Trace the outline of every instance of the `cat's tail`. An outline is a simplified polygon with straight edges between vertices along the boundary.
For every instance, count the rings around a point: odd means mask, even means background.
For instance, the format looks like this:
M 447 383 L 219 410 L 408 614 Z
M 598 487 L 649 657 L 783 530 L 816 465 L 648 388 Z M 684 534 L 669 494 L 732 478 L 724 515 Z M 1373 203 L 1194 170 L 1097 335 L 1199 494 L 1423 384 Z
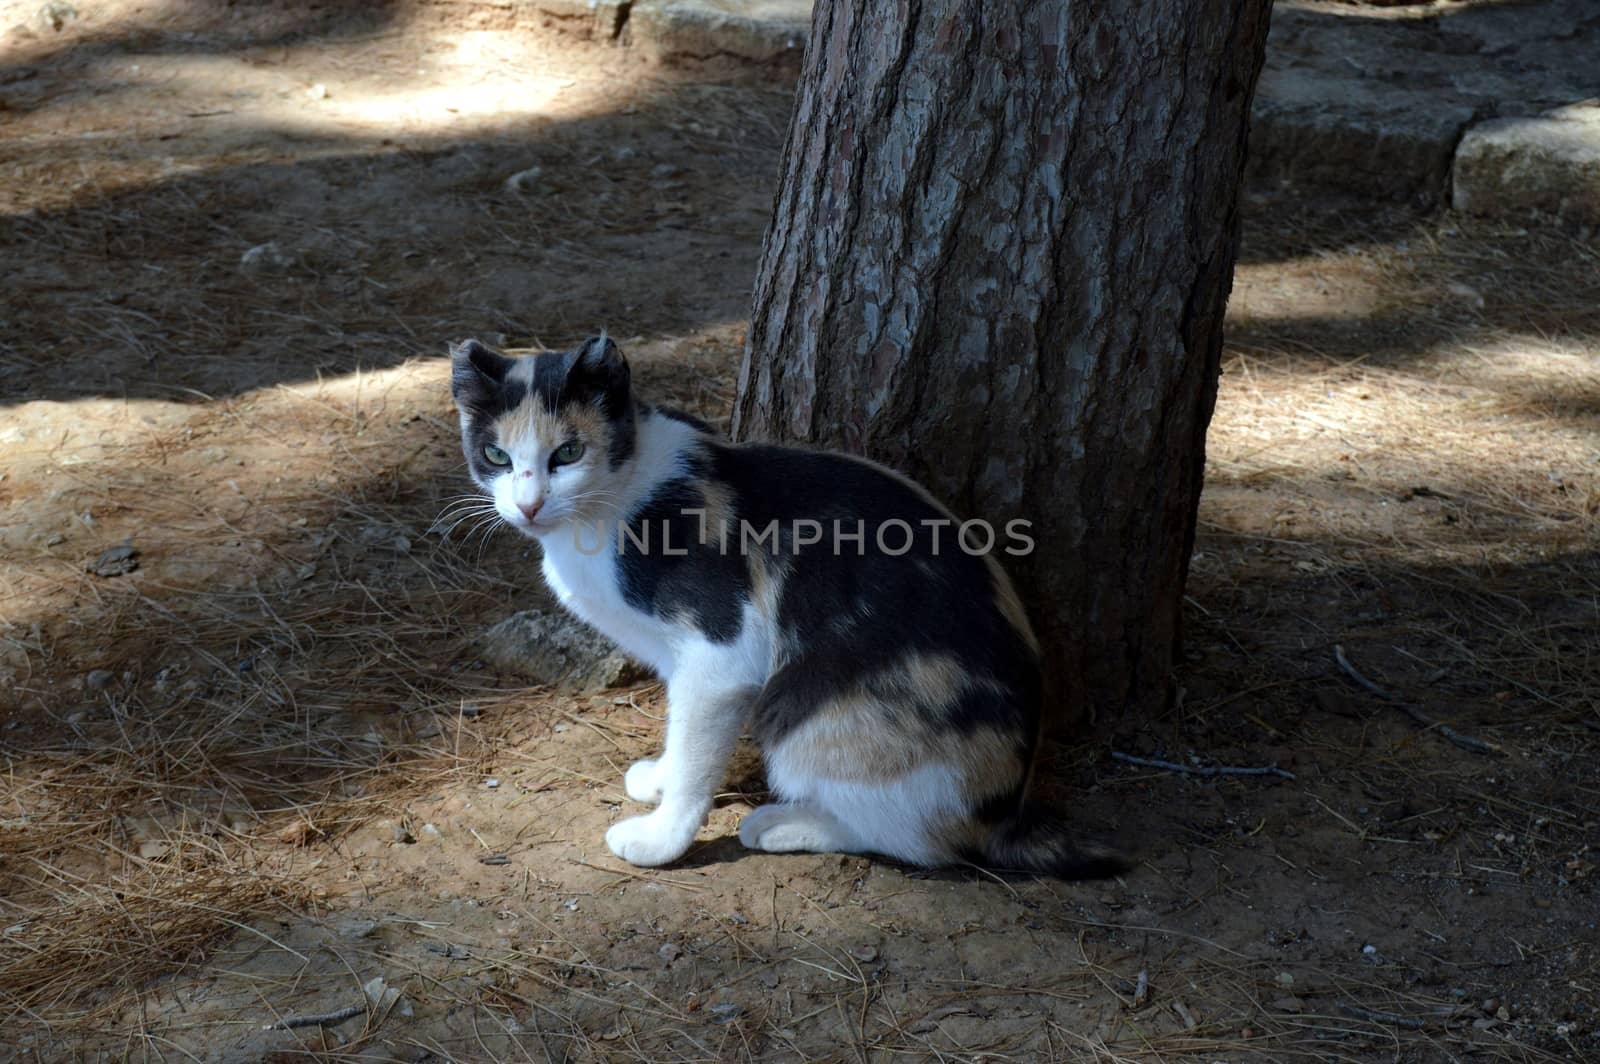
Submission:
M 1003 819 L 990 825 L 980 847 L 980 863 L 995 870 L 1028 872 L 1066 879 L 1095 879 L 1112 877 L 1131 868 L 1133 863 L 1129 857 L 1105 843 L 1079 836 L 1070 831 L 1064 818 L 1051 808 L 1031 803 L 1025 803 Z

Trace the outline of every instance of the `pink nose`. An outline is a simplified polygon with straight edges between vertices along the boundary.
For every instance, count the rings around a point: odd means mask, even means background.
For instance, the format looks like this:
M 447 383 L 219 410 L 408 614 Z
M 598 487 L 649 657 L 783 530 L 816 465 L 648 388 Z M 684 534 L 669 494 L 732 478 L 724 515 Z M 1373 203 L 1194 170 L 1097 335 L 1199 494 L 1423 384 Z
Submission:
M 526 519 L 530 522 L 535 520 L 542 507 L 542 500 L 532 504 L 518 504 L 519 509 Z

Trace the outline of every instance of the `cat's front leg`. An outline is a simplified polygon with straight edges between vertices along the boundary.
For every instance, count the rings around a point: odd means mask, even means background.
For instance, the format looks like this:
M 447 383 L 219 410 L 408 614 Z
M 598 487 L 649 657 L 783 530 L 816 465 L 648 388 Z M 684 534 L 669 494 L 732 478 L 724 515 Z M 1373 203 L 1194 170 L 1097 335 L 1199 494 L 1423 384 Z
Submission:
M 618 822 L 607 831 L 606 842 L 611 852 L 634 865 L 653 866 L 669 863 L 686 853 L 710 811 L 714 795 L 721 784 L 747 710 L 757 689 L 745 683 L 730 683 L 726 666 L 710 654 L 681 662 L 668 683 L 667 735 L 664 752 L 658 761 L 640 761 L 630 768 L 624 782 L 630 796 L 649 801 L 648 795 L 659 793 L 660 804 L 654 812 Z

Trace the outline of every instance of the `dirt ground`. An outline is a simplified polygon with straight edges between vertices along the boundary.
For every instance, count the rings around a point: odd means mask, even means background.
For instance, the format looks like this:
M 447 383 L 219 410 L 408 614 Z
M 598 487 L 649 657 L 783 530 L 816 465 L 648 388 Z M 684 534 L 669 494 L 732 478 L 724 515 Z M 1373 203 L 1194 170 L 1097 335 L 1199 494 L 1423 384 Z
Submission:
M 1600 562 L 1600 250 L 1553 226 L 1418 215 L 1275 190 L 1252 193 L 1190 594 L 1182 699 L 1159 718 L 1111 720 L 1052 752 L 1049 779 L 1083 824 L 1121 836 L 1143 859 L 1125 878 L 1093 885 L 914 870 L 853 857 L 747 854 L 733 833 L 764 787 L 748 752 L 689 860 L 662 872 L 630 869 L 605 852 L 603 828 L 627 811 L 621 769 L 659 742 L 663 704 L 658 686 L 573 699 L 493 674 L 475 651 L 483 628 L 540 596 L 532 545 L 448 518 L 465 492 L 443 344 L 469 334 L 518 346 L 563 345 L 603 325 L 624 340 L 646 393 L 724 418 L 786 117 L 787 93 L 652 71 L 624 53 L 563 44 L 491 4 L 245 4 L 0 2 L 0 77 L 0 1060 L 168 1060 L 1531 1061 L 1600 1059 Z M 1274 765 L 1294 778 L 1185 775 L 1114 760 L 1112 751 L 1199 767 Z M 344 1023 L 265 1030 L 280 1019 L 344 1010 Z M 1395 700 L 1359 687 L 1335 654 Z

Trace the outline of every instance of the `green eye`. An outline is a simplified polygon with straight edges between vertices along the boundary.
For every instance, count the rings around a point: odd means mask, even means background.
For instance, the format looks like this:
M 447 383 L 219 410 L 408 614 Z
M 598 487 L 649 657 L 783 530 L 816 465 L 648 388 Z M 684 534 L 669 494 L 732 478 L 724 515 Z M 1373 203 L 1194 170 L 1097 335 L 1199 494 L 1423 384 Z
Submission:
M 578 440 L 572 440 L 563 444 L 555 450 L 552 456 L 552 466 L 557 466 L 575 463 L 583 456 L 585 449 L 583 442 Z
M 487 461 L 496 466 L 507 466 L 511 464 L 511 458 L 505 451 L 492 444 L 484 444 L 483 453 Z

